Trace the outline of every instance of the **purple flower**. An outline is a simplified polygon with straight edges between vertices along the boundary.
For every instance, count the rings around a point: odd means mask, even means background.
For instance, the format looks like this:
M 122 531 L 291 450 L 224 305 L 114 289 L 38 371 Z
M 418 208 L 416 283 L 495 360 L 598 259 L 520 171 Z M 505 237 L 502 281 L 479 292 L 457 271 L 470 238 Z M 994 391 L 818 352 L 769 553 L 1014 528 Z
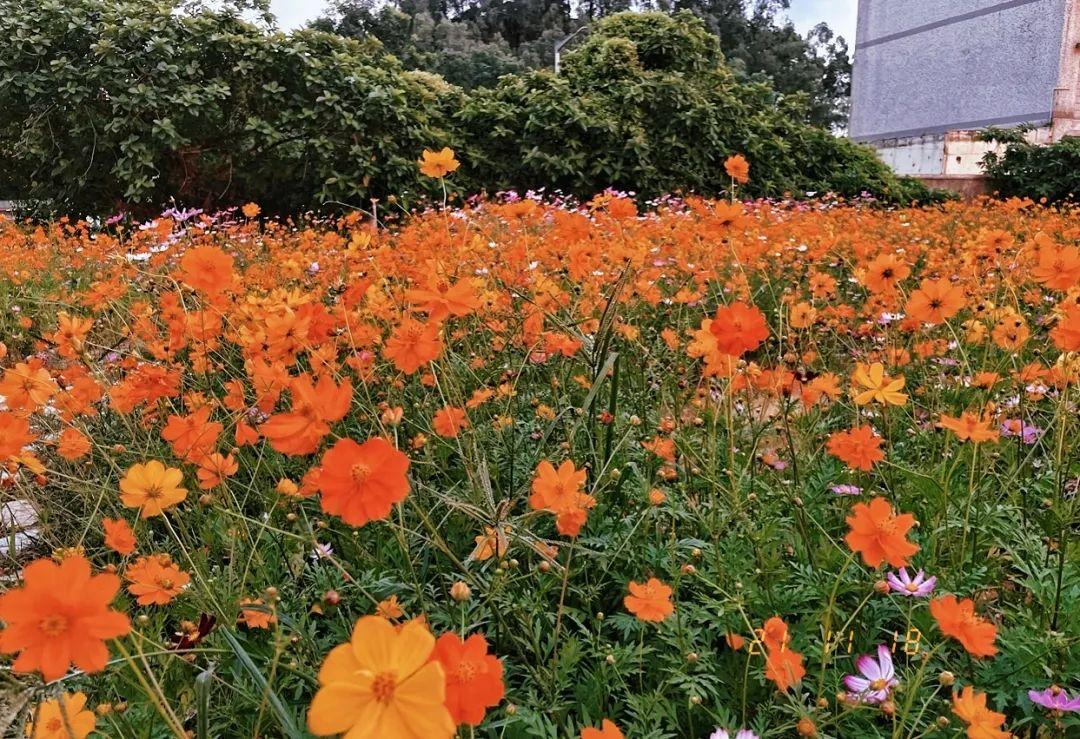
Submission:
M 907 597 L 925 597 L 933 591 L 936 585 L 936 577 L 926 577 L 924 571 L 920 569 L 913 579 L 904 567 L 899 570 L 888 574 L 886 579 L 892 591 Z
M 759 739 L 759 736 L 755 733 L 747 729 L 739 729 L 734 736 L 734 739 Z M 709 737 L 709 739 L 733 739 L 728 731 L 728 730 L 721 728 L 717 728 Z
M 831 491 L 837 495 L 854 496 L 861 495 L 862 489 L 856 485 L 846 484 L 839 484 L 831 487 Z
M 1042 691 L 1029 690 L 1028 695 L 1032 702 L 1046 709 L 1064 712 L 1080 712 L 1080 695 L 1070 699 L 1065 691 L 1056 685 L 1052 686 Z
M 848 689 L 850 698 L 868 704 L 879 704 L 888 699 L 891 689 L 898 684 L 889 648 L 885 645 L 879 645 L 877 650 L 878 656 L 876 660 L 871 655 L 863 655 L 857 658 L 855 665 L 861 675 L 848 675 L 844 677 L 844 685 Z
M 1020 419 L 1006 419 L 1000 426 L 1001 435 L 1008 437 L 1020 436 L 1022 441 L 1026 445 L 1032 445 L 1042 436 L 1043 432 L 1040 428 L 1021 422 Z

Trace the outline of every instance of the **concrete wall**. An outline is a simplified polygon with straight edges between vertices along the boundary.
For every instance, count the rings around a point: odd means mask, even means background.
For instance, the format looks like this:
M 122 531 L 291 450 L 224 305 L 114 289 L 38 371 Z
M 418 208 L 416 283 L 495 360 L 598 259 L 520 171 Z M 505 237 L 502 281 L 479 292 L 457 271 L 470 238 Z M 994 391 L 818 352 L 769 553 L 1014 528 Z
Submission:
M 860 0 L 852 90 L 852 108 L 849 131 L 853 139 L 870 142 L 940 134 L 954 130 L 1033 123 L 1050 124 L 1063 64 L 1063 28 L 1074 3 L 1070 0 Z M 910 156 L 924 160 L 928 154 L 916 152 Z

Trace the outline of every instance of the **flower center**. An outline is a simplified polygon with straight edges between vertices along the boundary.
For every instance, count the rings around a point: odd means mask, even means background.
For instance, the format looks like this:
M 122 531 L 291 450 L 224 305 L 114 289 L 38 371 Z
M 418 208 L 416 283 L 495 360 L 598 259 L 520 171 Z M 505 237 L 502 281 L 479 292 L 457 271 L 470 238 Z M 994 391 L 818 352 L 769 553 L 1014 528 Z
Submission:
M 68 627 L 68 621 L 65 616 L 58 614 L 54 614 L 45 617 L 40 621 L 39 626 L 40 630 L 46 635 L 50 637 L 57 637 L 65 633 Z
M 395 672 L 390 671 L 377 674 L 373 680 L 371 689 L 374 696 L 377 701 L 384 704 L 388 704 L 393 699 L 397 681 Z
M 168 578 L 161 578 L 158 582 L 159 587 L 165 590 L 169 590 L 173 588 L 173 581 Z
M 145 494 L 148 500 L 156 500 L 162 497 L 163 491 L 159 484 L 152 484 L 146 487 Z
M 356 484 L 363 484 L 368 479 L 371 473 L 371 469 L 368 464 L 360 462 L 353 465 L 350 470 L 351 477 Z
M 871 681 L 869 685 L 869 688 L 874 691 L 879 691 L 884 690 L 887 685 L 887 681 L 882 678 L 878 678 L 878 679 Z
M 64 728 L 62 719 L 59 717 L 53 717 L 47 721 L 44 727 L 47 732 L 59 734 Z
M 478 671 L 475 663 L 463 660 L 457 665 L 456 676 L 459 683 L 468 683 L 475 679 Z

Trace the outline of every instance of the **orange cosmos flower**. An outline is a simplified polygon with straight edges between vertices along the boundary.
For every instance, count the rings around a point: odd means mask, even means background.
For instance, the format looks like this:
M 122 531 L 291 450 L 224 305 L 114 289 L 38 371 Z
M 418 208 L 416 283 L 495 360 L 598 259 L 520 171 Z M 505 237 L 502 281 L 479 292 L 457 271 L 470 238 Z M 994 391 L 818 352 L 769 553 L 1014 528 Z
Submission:
M 1073 246 L 1051 246 L 1043 248 L 1040 252 L 1038 265 L 1032 270 L 1032 276 L 1042 285 L 1052 290 L 1067 291 L 1080 281 L 1080 250 Z
M 924 280 L 918 289 L 912 292 L 908 300 L 906 311 L 910 317 L 923 323 L 938 324 L 957 314 L 965 305 L 965 298 L 963 289 L 945 279 L 938 280 Z
M 469 420 L 465 409 L 458 407 L 447 406 L 436 412 L 433 418 L 433 429 L 437 435 L 447 438 L 456 438 L 462 429 L 469 428 Z
M 581 730 L 580 739 L 624 739 L 624 735 L 615 723 L 606 718 L 601 721 L 601 728 L 586 727 Z
M 630 593 L 624 597 L 624 605 L 628 611 L 642 621 L 651 622 L 661 622 L 674 613 L 674 605 L 671 601 L 672 589 L 656 578 L 650 578 L 643 584 L 632 581 L 628 584 Z
M 1066 309 L 1049 334 L 1055 346 L 1066 352 L 1072 352 L 1080 350 L 1080 306 L 1073 305 Z
M 455 723 L 475 726 L 482 722 L 487 709 L 498 704 L 504 696 L 503 669 L 501 661 L 488 653 L 488 644 L 482 635 L 475 634 L 464 640 L 451 632 L 438 637 L 432 657 L 440 663 L 446 676 L 446 693 L 445 704 Z
M 235 474 L 238 470 L 238 463 L 232 454 L 225 456 L 215 452 L 204 457 L 199 463 L 197 474 L 199 488 L 205 490 L 213 488 L 221 484 L 223 480 Z
M 845 431 L 833 433 L 828 437 L 827 448 L 829 454 L 840 459 L 851 468 L 866 471 L 870 471 L 875 464 L 885 458 L 885 454 L 881 449 L 884 440 L 875 434 L 872 428 L 868 424 Z
M 382 354 L 392 362 L 397 369 L 407 374 L 413 374 L 421 367 L 434 360 L 442 353 L 443 345 L 438 333 L 439 329 L 436 324 L 427 324 L 407 317 L 399 325 L 385 343 Z
M 450 147 L 445 147 L 437 152 L 425 149 L 422 154 L 422 158 L 417 162 L 423 175 L 434 178 L 442 178 L 458 169 L 460 163 L 455 157 L 455 152 Z
M 71 663 L 87 673 L 99 672 L 105 668 L 108 658 L 105 640 L 121 637 L 131 630 L 127 615 L 110 609 L 109 605 L 120 586 L 120 578 L 111 574 L 92 575 L 89 562 L 81 555 L 70 555 L 58 564 L 50 559 L 38 559 L 24 568 L 22 586 L 0 595 L 0 619 L 6 626 L 0 633 L 0 653 L 20 653 L 11 667 L 17 673 L 40 672 L 47 682 L 63 677 Z
M 126 569 L 125 576 L 129 583 L 128 592 L 135 596 L 139 605 L 166 605 L 183 591 L 190 581 L 190 575 L 176 566 L 167 554 L 157 554 L 139 558 Z
M 755 350 L 769 335 L 769 330 L 763 313 L 757 307 L 740 302 L 736 302 L 729 305 L 719 307 L 709 326 L 709 332 L 714 336 L 716 352 L 737 357 L 745 352 Z
M 318 478 L 318 486 L 322 494 L 321 503 L 323 511 L 341 517 L 349 526 L 360 527 L 371 521 L 386 518 L 395 504 L 405 499 L 409 491 L 408 473 L 409 457 L 382 438 L 376 437 L 359 444 L 351 439 L 341 439 L 324 455 L 321 466 L 322 471 Z
M 992 420 L 987 415 L 979 416 L 965 410 L 958 418 L 942 414 L 936 426 L 952 431 L 961 441 L 971 441 L 975 443 L 989 442 L 996 442 L 999 438 L 999 432 L 994 428 Z
M 1001 728 L 1007 717 L 1003 714 L 992 711 L 987 706 L 987 697 L 985 693 L 975 691 L 973 687 L 968 685 L 960 693 L 953 696 L 953 713 L 968 725 L 967 732 L 968 739 L 1010 739 L 1011 733 Z
M 803 662 L 803 655 L 787 647 L 790 640 L 787 626 L 780 617 L 773 616 L 764 625 L 761 638 L 766 650 L 766 662 L 765 677 L 775 683 L 780 691 L 785 692 L 804 677 L 806 672 Z
M 222 424 L 210 421 L 211 407 L 203 406 L 187 416 L 171 415 L 161 433 L 161 437 L 170 443 L 173 453 L 183 461 L 195 462 L 210 453 L 216 444 L 223 429 Z
M 919 546 L 907 540 L 906 535 L 916 522 L 911 514 L 895 514 L 891 505 L 883 497 L 875 497 L 868 504 L 856 503 L 852 509 L 852 514 L 846 518 L 851 531 L 845 536 L 845 541 L 853 551 L 861 554 L 864 561 L 868 566 L 876 568 L 886 561 L 893 567 L 906 567 L 909 562 L 908 558 L 919 550 Z
M 57 392 L 57 387 L 50 374 L 36 361 L 29 364 L 20 362 L 13 368 L 5 370 L 0 385 L 0 393 L 4 398 L 9 409 L 20 411 L 32 411 L 44 405 Z
M 104 532 L 104 542 L 106 546 L 119 554 L 126 556 L 134 552 L 136 548 L 136 541 L 133 531 L 126 521 L 106 518 L 102 521 Z
M 183 476 L 179 469 L 167 467 L 159 461 L 153 460 L 146 463 L 133 465 L 120 482 L 121 502 L 127 507 L 140 509 L 140 517 L 147 518 L 162 514 L 168 509 L 184 500 L 187 494 L 186 488 L 180 487 Z
M 233 271 L 234 259 L 216 246 L 200 246 L 187 251 L 180 260 L 180 281 L 200 292 L 213 296 L 230 286 L 234 278 Z
M 586 471 L 576 469 L 572 461 L 567 460 L 562 463 L 557 471 L 549 461 L 544 460 L 537 466 L 536 475 L 532 483 L 532 494 L 529 499 L 530 506 L 535 510 L 545 510 L 555 514 L 557 529 L 561 534 L 568 536 L 577 536 L 585 522 L 587 515 L 587 510 L 595 506 L 595 499 L 582 490 L 586 477 Z
M 748 182 L 750 165 L 742 154 L 737 154 L 727 158 L 724 163 L 725 172 L 736 182 L 742 184 Z
M 975 613 L 974 602 L 970 599 L 958 601 L 955 595 L 946 595 L 930 602 L 930 610 L 943 634 L 959 641 L 968 653 L 976 657 L 990 657 L 996 654 L 997 650 L 994 644 L 997 632 L 995 626 Z
M 304 455 L 314 453 L 322 441 L 331 431 L 330 424 L 341 420 L 348 413 L 352 400 L 353 388 L 348 379 L 339 386 L 328 376 L 323 376 L 316 385 L 309 374 L 304 373 L 291 380 L 290 385 L 293 401 L 292 412 L 274 414 L 258 429 L 267 439 L 274 450 L 289 455 Z
M 476 296 L 472 286 L 467 280 L 462 280 L 451 286 L 435 286 L 429 289 L 408 289 L 405 294 L 405 299 L 427 313 L 429 320 L 436 322 L 441 322 L 451 315 L 458 317 L 466 316 L 480 308 L 482 303 Z
M 256 203 L 250 202 L 241 207 L 241 211 L 244 216 L 249 219 L 255 219 L 261 212 L 261 207 Z
M 66 460 L 72 461 L 80 458 L 86 455 L 91 449 L 91 443 L 88 437 L 77 429 L 70 427 L 62 432 L 58 440 L 57 447 L 57 453 Z
M 894 255 L 890 254 L 884 254 L 875 259 L 867 265 L 863 281 L 864 285 L 872 292 L 877 293 L 892 292 L 898 284 L 910 275 L 910 267 Z
M 403 616 L 404 612 L 400 605 L 396 593 L 381 601 L 376 605 L 375 614 L 386 619 L 395 620 Z
M 57 314 L 58 325 L 57 331 L 49 337 L 58 347 L 58 353 L 62 356 L 68 358 L 75 358 L 81 353 L 84 347 L 86 337 L 93 326 L 93 319 L 74 316 L 62 311 Z
M 255 599 L 245 598 L 240 601 L 240 613 L 237 618 L 237 622 L 243 624 L 249 628 L 269 629 L 277 622 L 277 618 L 272 609 L 266 605 L 262 599 Z
M 23 448 L 35 440 L 36 436 L 30 432 L 29 423 L 26 418 L 7 412 L 0 412 L 0 461 L 5 461 L 20 454 Z
M 336 647 L 328 654 L 318 673 L 318 688 L 307 714 L 308 729 L 316 735 L 346 734 L 383 739 L 451 739 L 455 730 L 454 721 L 445 705 L 446 679 L 441 663 L 430 659 L 435 648 L 435 639 L 424 624 L 414 620 L 397 629 L 387 620 L 374 616 L 364 616 L 357 621 L 350 642 Z
M 41 702 L 25 727 L 25 735 L 30 739 L 84 739 L 95 729 L 96 719 L 94 712 L 86 709 L 87 697 L 81 692 L 64 693 L 58 698 Z
M 854 388 L 853 392 L 855 404 L 862 405 L 873 402 L 885 405 L 902 405 L 906 403 L 908 395 L 901 392 L 905 384 L 905 378 L 901 376 L 894 379 L 885 374 L 883 364 L 878 361 L 869 365 L 859 362 L 852 376 L 853 383 L 863 389 Z

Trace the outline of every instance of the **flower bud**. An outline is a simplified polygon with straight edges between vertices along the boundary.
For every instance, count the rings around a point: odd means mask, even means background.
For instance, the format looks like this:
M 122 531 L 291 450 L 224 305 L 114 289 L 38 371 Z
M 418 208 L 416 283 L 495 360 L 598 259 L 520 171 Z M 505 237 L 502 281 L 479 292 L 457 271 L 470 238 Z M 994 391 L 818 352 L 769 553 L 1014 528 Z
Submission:
M 452 599 L 459 603 L 463 603 L 467 601 L 471 598 L 471 588 L 463 581 L 459 580 L 452 584 L 449 592 Z

